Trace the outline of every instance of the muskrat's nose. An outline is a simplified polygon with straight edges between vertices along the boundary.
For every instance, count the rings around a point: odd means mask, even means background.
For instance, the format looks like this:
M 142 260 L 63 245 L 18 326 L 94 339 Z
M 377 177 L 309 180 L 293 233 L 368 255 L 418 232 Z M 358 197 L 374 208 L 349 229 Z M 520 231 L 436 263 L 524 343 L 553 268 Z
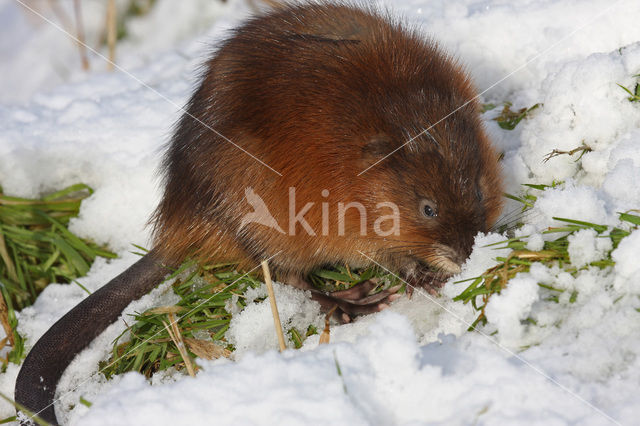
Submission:
M 471 236 L 466 236 L 458 235 L 458 239 L 452 246 L 452 252 L 450 256 L 451 260 L 457 264 L 459 269 L 462 264 L 464 264 L 471 254 L 474 242 L 475 235 Z
M 460 265 L 464 264 L 468 258 L 469 258 L 472 251 L 474 239 L 472 238 L 471 237 L 470 241 L 466 242 L 462 248 L 461 246 L 461 249 L 457 251 L 457 255 L 456 262 Z
M 455 249 L 449 246 L 438 244 L 435 248 L 435 253 L 437 256 L 437 261 L 435 261 L 431 264 L 438 269 L 452 275 L 459 273 L 461 269 L 460 265 L 463 263 L 457 260 L 460 257 Z
M 449 268 L 448 268 L 447 272 L 451 273 L 452 275 L 457 274 L 461 272 L 461 268 L 460 264 L 456 263 L 452 263 L 451 267 Z

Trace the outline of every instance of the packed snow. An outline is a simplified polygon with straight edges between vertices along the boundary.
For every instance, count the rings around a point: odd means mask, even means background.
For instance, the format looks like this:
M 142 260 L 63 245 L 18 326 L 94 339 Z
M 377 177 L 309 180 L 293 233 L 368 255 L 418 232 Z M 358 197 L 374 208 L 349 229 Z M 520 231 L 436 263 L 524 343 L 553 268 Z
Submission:
M 528 273 L 520 273 L 486 307 L 487 324 L 477 332 L 465 331 L 478 314 L 469 306 L 452 300 L 466 286 L 453 281 L 478 276 L 509 251 L 487 246 L 506 238 L 498 234 L 479 235 L 470 259 L 436 299 L 422 291 L 394 302 L 386 312 L 362 317 L 350 324 L 331 326 L 331 345 L 318 345 L 318 335 L 308 338 L 302 349 L 278 352 L 268 301 L 257 302 L 235 316 L 226 338 L 236 346 L 235 360 L 197 361 L 203 370 L 193 379 L 171 371 L 156 375 L 150 382 L 134 372 L 107 381 L 98 373 L 98 362 L 108 357 L 112 340 L 126 328 L 123 320 L 113 324 L 68 367 L 59 386 L 58 418 L 69 424 L 198 424 L 209 421 L 221 424 L 635 424 L 640 414 L 640 261 L 640 231 L 634 231 L 611 253 L 616 266 L 602 270 L 589 266 L 574 276 L 559 268 L 535 264 Z M 148 219 L 159 198 L 160 183 L 156 173 L 171 128 L 197 81 L 198 67 L 227 30 L 247 16 L 251 8 L 241 0 L 227 2 L 158 0 L 151 14 L 132 20 L 128 38 L 118 45 L 118 71 L 108 72 L 100 56 L 90 52 L 92 72 L 81 72 L 76 46 L 67 36 L 15 0 L 0 0 L 0 22 L 4 27 L 0 45 L 0 184 L 9 195 L 35 196 L 83 181 L 96 191 L 84 203 L 70 230 L 118 251 L 118 260 L 98 259 L 81 283 L 92 292 L 136 261 L 131 244 L 149 245 Z M 541 193 L 533 209 L 522 217 L 525 225 L 517 234 L 528 237 L 528 249 L 539 250 L 550 236 L 541 232 L 559 224 L 557 216 L 616 226 L 617 213 L 640 208 L 640 102 L 630 102 L 619 84 L 633 89 L 640 71 L 640 3 L 635 0 L 447 0 L 389 0 L 375 2 L 422 28 L 465 63 L 487 103 L 513 102 L 513 109 L 543 104 L 512 131 L 501 129 L 493 119 L 501 107 L 484 113 L 487 129 L 504 156 L 503 166 L 508 193 L 521 193 L 523 183 L 562 183 Z M 19 330 L 30 348 L 49 326 L 87 295 L 78 285 L 48 285 L 35 304 L 19 313 Z M 325 324 L 318 306 L 305 293 L 287 286 L 275 285 L 282 322 L 290 325 Z M 602 258 L 611 248 L 609 241 L 586 229 L 570 237 L 568 251 L 574 265 L 581 266 Z M 104 53 L 98 42 L 105 21 L 102 2 L 83 2 L 88 43 Z M 129 306 L 123 315 L 176 301 L 167 283 Z M 12 398 L 18 367 L 11 364 L 0 377 L 0 392 Z M 45 2 L 23 1 L 52 22 L 57 22 Z M 544 299 L 540 283 L 563 291 L 555 304 Z M 569 151 L 585 144 L 592 151 L 559 156 L 543 161 L 552 150 Z M 0 419 L 13 415 L 12 405 L 0 401 Z M 521 206 L 511 201 L 504 207 L 507 214 Z M 263 287 L 250 296 L 256 298 L 266 295 Z M 93 403 L 91 408 L 77 402 L 81 397 Z

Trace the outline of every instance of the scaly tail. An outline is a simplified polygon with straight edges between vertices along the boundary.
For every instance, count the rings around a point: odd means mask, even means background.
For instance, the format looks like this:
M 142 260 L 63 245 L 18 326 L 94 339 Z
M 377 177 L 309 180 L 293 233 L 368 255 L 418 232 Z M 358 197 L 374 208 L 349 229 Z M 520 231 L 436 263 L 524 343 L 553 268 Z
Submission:
M 132 301 L 140 298 L 156 286 L 169 271 L 158 259 L 155 253 L 151 251 L 125 271 L 85 299 L 59 320 L 39 339 L 26 358 L 17 377 L 15 392 L 15 401 L 48 422 L 58 425 L 53 405 L 57 384 L 64 371 L 76 355 L 86 347 L 103 331 L 118 318 L 125 307 Z

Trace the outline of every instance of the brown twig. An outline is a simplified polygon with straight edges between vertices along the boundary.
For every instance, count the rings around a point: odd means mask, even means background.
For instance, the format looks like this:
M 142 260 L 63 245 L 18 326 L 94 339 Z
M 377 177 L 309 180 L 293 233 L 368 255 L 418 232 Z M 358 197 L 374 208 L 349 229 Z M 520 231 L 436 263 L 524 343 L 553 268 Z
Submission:
M 67 32 L 71 33 L 73 27 L 70 19 L 64 11 L 60 6 L 58 0 L 48 0 L 48 3 L 51 10 L 63 27 Z
M 328 311 L 325 317 L 325 327 L 319 339 L 319 344 L 329 344 L 330 342 L 330 319 L 333 314 L 338 307 L 337 303 L 330 311 Z
M 557 156 L 561 155 L 565 155 L 565 154 L 570 156 L 578 152 L 581 152 L 581 154 L 576 161 L 579 161 L 586 152 L 590 152 L 593 150 L 584 143 L 578 147 L 568 151 L 564 151 L 556 149 L 549 153 L 544 157 L 543 162 L 547 162 L 551 159 Z
M 81 5 L 80 0 L 74 0 L 74 11 L 76 23 L 76 30 L 77 34 L 78 44 L 82 67 L 86 71 L 88 71 L 90 67 L 88 58 L 86 50 L 86 44 L 82 18 Z
M 216 359 L 221 357 L 230 358 L 232 353 L 227 349 L 210 341 L 203 340 L 191 338 L 185 338 L 184 340 L 190 351 L 200 358 L 209 360 Z
M 113 71 L 114 69 L 115 58 L 115 54 L 117 34 L 117 20 L 116 5 L 115 0 L 108 0 L 107 7 L 106 22 L 107 30 L 107 42 L 109 54 L 108 70 Z
M 7 305 L 4 299 L 4 295 L 0 291 L 0 321 L 10 344 L 13 348 L 15 346 L 14 335 L 14 331 L 11 326 L 9 320 L 9 313 Z
M 282 327 L 278 311 L 274 293 L 272 283 L 271 277 L 267 261 L 262 261 L 261 263 L 263 271 L 266 287 L 267 285 L 268 296 L 270 301 L 273 318 L 280 349 L 281 352 L 286 349 L 285 341 L 282 329 Z
M 195 370 L 191 358 L 188 353 L 181 333 L 177 325 L 177 322 L 173 313 L 168 313 L 167 315 L 169 319 L 169 324 L 163 320 L 163 324 L 169 335 L 176 346 L 184 362 L 189 375 L 192 377 L 195 377 Z

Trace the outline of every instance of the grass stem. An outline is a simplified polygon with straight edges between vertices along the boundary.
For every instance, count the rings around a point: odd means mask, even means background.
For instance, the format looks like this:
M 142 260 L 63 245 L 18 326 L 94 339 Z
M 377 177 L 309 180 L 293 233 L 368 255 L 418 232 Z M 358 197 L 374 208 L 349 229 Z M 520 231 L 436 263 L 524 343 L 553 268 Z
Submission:
M 281 352 L 286 350 L 286 346 L 282 327 L 279 315 L 276 301 L 270 272 L 267 261 L 265 260 L 261 262 L 263 271 L 265 282 L 267 289 L 269 298 L 276 332 L 280 349 Z

